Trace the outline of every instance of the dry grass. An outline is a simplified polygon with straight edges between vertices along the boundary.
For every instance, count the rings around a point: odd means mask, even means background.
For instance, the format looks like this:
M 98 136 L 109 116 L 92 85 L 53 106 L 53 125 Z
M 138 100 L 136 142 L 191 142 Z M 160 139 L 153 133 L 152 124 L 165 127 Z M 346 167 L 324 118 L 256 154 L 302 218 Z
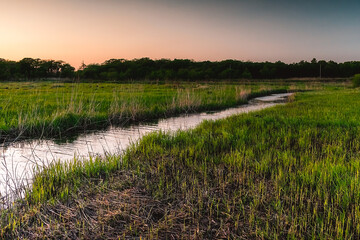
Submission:
M 84 185 L 81 192 L 69 202 L 65 204 L 59 201 L 51 204 L 44 204 L 34 208 L 21 207 L 21 212 L 15 211 L 19 218 L 22 226 L 11 226 L 2 229 L 1 237 L 5 239 L 16 237 L 24 239 L 133 239 L 139 236 L 143 239 L 198 239 L 204 231 L 199 224 L 203 224 L 207 219 L 197 220 L 197 224 L 187 224 L 193 221 L 193 215 L 191 207 L 182 199 L 175 203 L 164 200 L 156 200 L 146 189 L 143 181 L 130 172 L 121 171 L 117 172 L 105 183 L 100 179 L 92 179 Z M 224 233 L 214 231 L 215 235 L 221 237 Z

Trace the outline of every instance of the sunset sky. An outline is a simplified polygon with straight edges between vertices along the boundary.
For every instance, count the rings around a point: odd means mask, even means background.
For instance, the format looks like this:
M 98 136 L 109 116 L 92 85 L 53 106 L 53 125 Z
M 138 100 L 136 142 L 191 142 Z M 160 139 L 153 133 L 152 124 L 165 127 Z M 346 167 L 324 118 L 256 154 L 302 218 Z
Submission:
M 296 62 L 300 60 L 309 60 L 313 58 L 339 61 L 360 60 L 360 1 L 308 0 L 303 1 L 267 0 L 236 1 L 224 0 L 63 0 L 0 0 L 0 58 L 19 60 L 26 57 L 61 60 L 68 62 L 77 68 L 83 60 L 86 64 L 93 63 L 101 63 L 110 58 L 122 58 L 129 59 L 147 57 L 155 59 L 166 58 L 187 58 L 197 60 L 212 60 L 235 59 L 246 61 L 273 61 Z

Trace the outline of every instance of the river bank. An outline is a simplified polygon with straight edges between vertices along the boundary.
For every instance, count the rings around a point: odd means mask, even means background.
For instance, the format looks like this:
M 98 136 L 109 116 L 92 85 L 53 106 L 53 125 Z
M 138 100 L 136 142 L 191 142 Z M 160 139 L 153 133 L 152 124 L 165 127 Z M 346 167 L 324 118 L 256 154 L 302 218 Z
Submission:
M 44 237 L 53 238 L 79 237 L 107 239 L 140 237 L 147 238 L 308 238 L 317 237 L 346 238 L 359 236 L 360 223 L 356 207 L 359 201 L 360 183 L 358 179 L 360 142 L 359 138 L 360 106 L 358 90 L 348 89 L 339 89 L 297 94 L 294 102 L 258 112 L 230 117 L 223 120 L 205 122 L 193 130 L 180 131 L 172 135 L 160 132 L 148 135 L 127 151 L 124 157 L 113 155 L 105 159 L 95 158 L 87 162 L 76 162 L 66 165 L 55 165 L 39 175 L 25 205 L 12 211 L 12 217 L 4 212 L 2 236 Z
M 356 236 L 357 220 L 353 217 L 355 213 L 351 206 L 356 203 L 358 188 L 356 180 L 358 141 L 359 99 L 357 90 L 342 84 L 312 87 L 313 91 L 298 93 L 293 102 L 259 112 L 231 117 L 224 120 L 206 122 L 192 130 L 180 131 L 175 134 L 159 133 L 150 134 L 126 151 L 125 155 L 109 154 L 104 157 L 94 156 L 87 159 L 74 159 L 65 163 L 53 163 L 45 169 L 39 169 L 32 186 L 21 201 L 17 201 L 13 208 L 1 211 L 1 238 L 96 238 L 111 239 L 140 237 L 151 238 L 167 237 L 184 238 L 219 238 L 279 237 L 350 236 Z M 346 223 L 343 216 L 353 221 Z M 325 214 L 331 218 L 325 220 Z M 341 229 L 350 229 L 347 233 Z M 309 225 L 314 227 L 307 231 Z M 308 202 L 305 207 L 303 200 Z
M 272 93 L 286 92 L 288 90 L 296 90 L 297 88 L 288 83 L 277 85 L 270 83 L 258 84 L 246 83 L 190 83 L 162 84 L 138 83 L 131 84 L 113 83 L 72 83 L 50 82 L 32 82 L 22 83 L 10 82 L 1 84 L 0 91 L 0 142 L 7 143 L 26 139 L 41 138 L 64 140 L 74 138 L 83 133 L 90 130 L 102 130 L 112 126 L 125 126 L 136 123 L 152 121 L 161 118 L 175 116 L 184 113 L 219 110 L 224 109 L 246 103 L 248 99 Z

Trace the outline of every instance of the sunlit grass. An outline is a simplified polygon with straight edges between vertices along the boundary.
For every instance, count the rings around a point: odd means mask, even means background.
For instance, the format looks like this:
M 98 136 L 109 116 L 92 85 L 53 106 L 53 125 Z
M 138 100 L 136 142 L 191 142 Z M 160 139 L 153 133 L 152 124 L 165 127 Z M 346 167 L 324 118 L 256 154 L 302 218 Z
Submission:
M 113 238 L 140 237 L 156 239 L 167 238 L 239 239 L 243 238 L 288 239 L 350 239 L 360 237 L 360 179 L 360 94 L 359 90 L 336 87 L 329 90 L 298 93 L 290 103 L 253 113 L 235 116 L 222 120 L 205 122 L 193 130 L 170 133 L 159 132 L 148 135 L 129 149 L 124 156 L 109 156 L 105 158 L 94 158 L 87 161 L 76 160 L 66 164 L 55 164 L 37 174 L 32 188 L 24 200 L 27 206 L 4 212 L 2 218 L 2 237 L 38 235 L 44 237 Z
M 125 84 L 109 83 L 77 83 L 45 82 L 13 83 L 0 83 L 0 140 L 11 140 L 18 137 L 54 137 L 59 138 L 73 134 L 80 130 L 99 129 L 113 124 L 120 125 L 141 121 L 147 121 L 162 117 L 171 116 L 181 113 L 220 109 L 245 103 L 249 97 L 259 94 L 263 95 L 270 92 L 283 91 L 289 88 L 289 84 L 275 85 L 268 83 L 261 84 L 237 83 L 223 83 L 219 84 L 205 83 L 201 84 L 177 83 L 162 84 L 140 83 Z

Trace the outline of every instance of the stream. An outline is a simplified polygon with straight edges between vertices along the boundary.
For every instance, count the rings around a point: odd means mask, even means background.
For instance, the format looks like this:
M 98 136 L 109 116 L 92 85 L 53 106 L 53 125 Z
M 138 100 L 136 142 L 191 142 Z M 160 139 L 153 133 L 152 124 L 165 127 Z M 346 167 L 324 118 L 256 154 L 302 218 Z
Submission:
M 156 131 L 169 131 L 184 130 L 193 128 L 205 120 L 215 120 L 228 117 L 232 115 L 256 111 L 271 107 L 276 105 L 285 103 L 287 99 L 292 93 L 286 93 L 282 94 L 275 94 L 250 100 L 248 104 L 215 112 L 188 114 L 178 116 L 159 120 L 155 123 L 150 123 L 135 125 L 123 128 L 119 127 L 112 127 L 103 131 L 95 131 L 81 135 L 74 141 L 62 143 L 57 143 L 52 140 L 47 140 L 35 139 L 15 142 L 10 144 L 0 145 L 0 201 L 0 209 L 12 200 L 22 195 L 24 187 L 29 185 L 33 176 L 33 169 L 38 166 L 43 167 L 48 165 L 52 162 L 57 160 L 64 161 L 70 160 L 76 157 L 80 159 L 86 159 L 90 156 L 103 156 L 107 154 L 120 154 L 132 143 L 137 141 L 146 134 Z

